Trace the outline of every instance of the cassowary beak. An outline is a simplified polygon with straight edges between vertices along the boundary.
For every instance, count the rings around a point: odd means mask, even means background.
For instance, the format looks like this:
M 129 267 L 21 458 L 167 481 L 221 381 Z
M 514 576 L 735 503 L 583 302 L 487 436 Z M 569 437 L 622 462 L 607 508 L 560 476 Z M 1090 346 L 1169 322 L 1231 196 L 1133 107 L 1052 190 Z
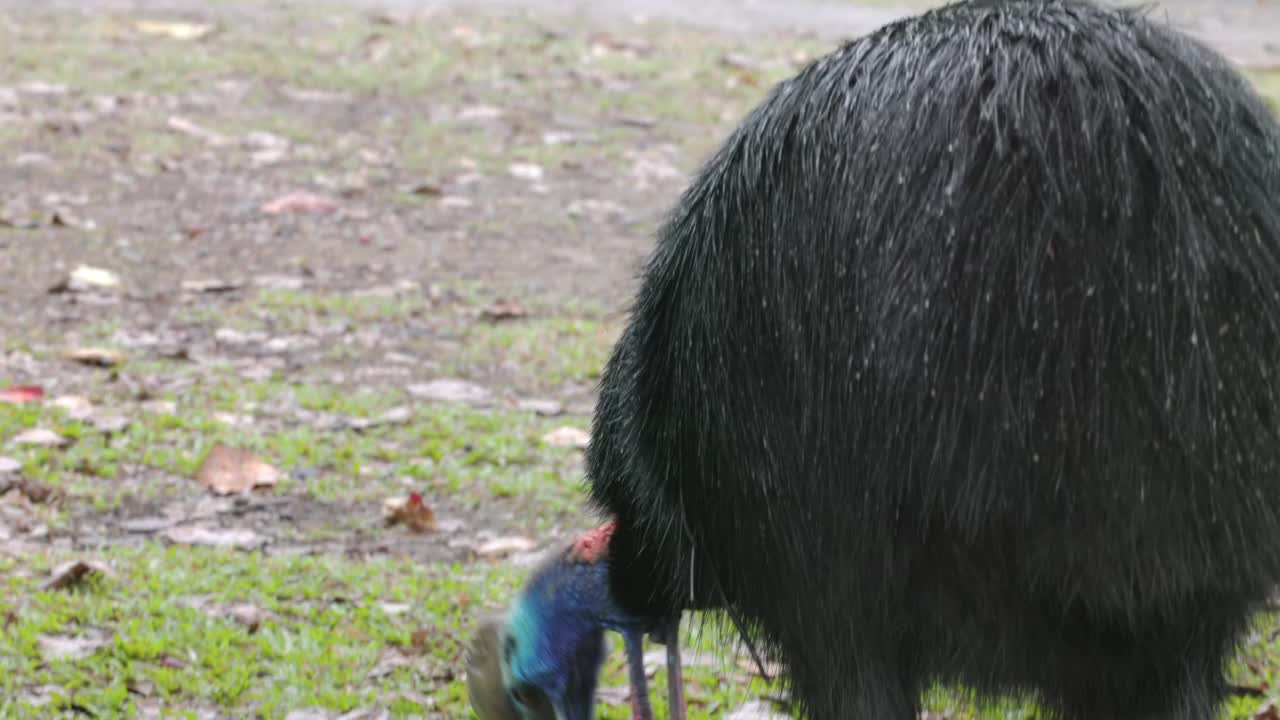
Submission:
M 468 652 L 466 678 L 469 700 L 480 720 L 522 720 L 520 713 L 508 697 L 505 687 L 501 666 L 499 641 L 501 618 L 488 618 L 481 622 Z

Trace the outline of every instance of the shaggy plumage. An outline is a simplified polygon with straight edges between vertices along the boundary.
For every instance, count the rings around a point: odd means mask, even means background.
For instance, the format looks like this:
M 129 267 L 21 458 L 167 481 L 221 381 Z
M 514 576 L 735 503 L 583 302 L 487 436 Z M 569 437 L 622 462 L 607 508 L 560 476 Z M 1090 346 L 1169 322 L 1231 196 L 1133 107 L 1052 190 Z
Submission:
M 611 600 L 633 617 L 667 617 L 686 609 L 722 609 L 753 642 L 783 661 L 798 703 L 813 718 L 915 719 L 919 692 L 934 680 L 964 683 L 982 693 L 1037 691 L 1050 710 L 1072 720 L 1209 719 L 1224 690 L 1222 669 L 1247 621 L 1280 579 L 1280 131 L 1263 103 L 1221 56 L 1142 15 L 1070 0 L 963 2 L 899 22 L 843 47 L 775 88 L 697 175 L 662 229 L 626 329 L 605 371 L 586 464 L 593 501 L 615 521 L 607 578 Z

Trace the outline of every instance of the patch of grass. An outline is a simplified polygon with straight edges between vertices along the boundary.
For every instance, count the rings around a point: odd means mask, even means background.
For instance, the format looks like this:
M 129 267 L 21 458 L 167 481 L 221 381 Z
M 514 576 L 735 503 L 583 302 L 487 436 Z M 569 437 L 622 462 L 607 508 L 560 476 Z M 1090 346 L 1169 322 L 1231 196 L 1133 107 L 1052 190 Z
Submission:
M 596 381 L 602 371 L 617 338 L 619 328 L 613 324 L 598 320 L 570 317 L 545 317 L 497 324 L 477 324 L 468 329 L 465 340 L 466 344 L 458 363 L 472 367 L 515 366 L 525 377 L 526 382 L 538 387 L 553 387 L 568 382 L 587 383 Z
M 418 293 L 375 294 L 370 293 L 316 292 L 284 290 L 264 290 L 259 293 L 254 304 L 268 315 L 272 321 L 284 326 L 305 327 L 305 323 L 300 324 L 300 320 L 311 317 L 322 318 L 334 318 L 356 323 L 401 320 L 423 311 L 427 305 L 425 299 Z
M 291 709 L 314 707 L 334 712 L 383 706 L 397 717 L 433 712 L 432 705 L 456 706 L 463 645 L 472 622 L 472 607 L 509 595 L 519 576 L 511 570 L 487 565 L 422 567 L 404 559 L 381 557 L 352 560 L 306 557 L 268 557 L 255 554 L 153 546 L 109 549 L 104 557 L 118 573 L 71 592 L 43 592 L 36 585 L 54 564 L 67 558 L 50 552 L 24 556 L 21 566 L 0 556 L 0 614 L 14 620 L 0 636 L 0 716 L 38 717 L 51 711 L 29 705 L 30 691 L 39 686 L 53 686 L 53 707 L 65 711 L 76 705 L 100 717 L 127 717 L 146 704 L 176 718 L 193 707 L 214 707 L 238 717 L 282 717 Z M 112 639 L 85 659 L 44 659 L 39 638 L 43 635 L 79 635 L 98 630 Z M 224 614 L 226 607 L 248 604 L 271 614 L 253 633 Z M 405 655 L 409 663 L 369 678 L 380 658 L 393 649 Z

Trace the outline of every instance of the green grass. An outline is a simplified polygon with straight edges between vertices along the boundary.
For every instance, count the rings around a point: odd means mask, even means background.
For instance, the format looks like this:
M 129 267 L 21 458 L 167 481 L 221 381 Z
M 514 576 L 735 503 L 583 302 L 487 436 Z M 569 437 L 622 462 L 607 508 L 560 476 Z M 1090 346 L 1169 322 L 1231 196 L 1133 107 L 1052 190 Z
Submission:
M 42 577 L 62 556 L 41 553 L 18 562 L 0 556 L 0 613 L 17 619 L 0 634 L 0 717 L 22 717 L 45 712 L 24 704 L 23 696 L 34 686 L 55 685 L 55 708 L 83 707 L 98 717 L 127 717 L 141 700 L 132 689 L 146 688 L 146 701 L 159 705 L 165 717 L 182 717 L 194 707 L 211 707 L 241 717 L 281 718 L 291 709 L 314 707 L 336 712 L 381 705 L 400 717 L 431 711 L 430 704 L 456 705 L 463 691 L 456 679 L 473 608 L 502 599 L 513 590 L 519 574 L 497 565 L 420 566 L 401 558 L 268 557 L 256 554 L 150 545 L 109 550 L 103 557 L 117 573 L 70 591 L 44 592 L 37 587 Z M 42 635 L 79 635 L 93 630 L 110 633 L 111 642 L 84 659 L 44 661 L 38 638 Z M 268 611 L 272 615 L 253 633 L 218 610 L 243 603 Z M 374 680 L 365 680 L 384 652 L 395 649 L 409 657 L 410 664 Z M 386 605 L 403 605 L 403 613 L 388 614 Z

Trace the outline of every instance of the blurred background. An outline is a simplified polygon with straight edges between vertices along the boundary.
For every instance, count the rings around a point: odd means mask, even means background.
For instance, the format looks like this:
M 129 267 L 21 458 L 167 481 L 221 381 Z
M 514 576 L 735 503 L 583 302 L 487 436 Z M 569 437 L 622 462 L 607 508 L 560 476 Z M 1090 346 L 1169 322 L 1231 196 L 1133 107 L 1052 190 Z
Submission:
M 262 2 L 227 0 L 0 0 L 0 717 L 291 718 L 466 717 L 462 648 L 476 617 L 506 602 L 536 555 L 594 521 L 584 502 L 581 463 L 595 389 L 656 227 L 695 169 L 770 87 L 838 44 L 930 4 L 828 0 L 506 0 Z M 1204 39 L 1240 66 L 1273 103 L 1280 99 L 1280 0 L 1172 0 L 1149 11 Z M 690 717 L 748 720 L 785 713 L 778 689 L 696 624 L 689 627 Z M 1232 717 L 1280 719 L 1270 701 L 1280 653 L 1269 617 L 1240 655 Z M 930 699 L 930 718 L 1035 718 L 1030 704 L 977 707 L 955 688 L 939 688 Z M 602 699 L 602 717 L 627 718 L 626 691 L 615 660 Z

